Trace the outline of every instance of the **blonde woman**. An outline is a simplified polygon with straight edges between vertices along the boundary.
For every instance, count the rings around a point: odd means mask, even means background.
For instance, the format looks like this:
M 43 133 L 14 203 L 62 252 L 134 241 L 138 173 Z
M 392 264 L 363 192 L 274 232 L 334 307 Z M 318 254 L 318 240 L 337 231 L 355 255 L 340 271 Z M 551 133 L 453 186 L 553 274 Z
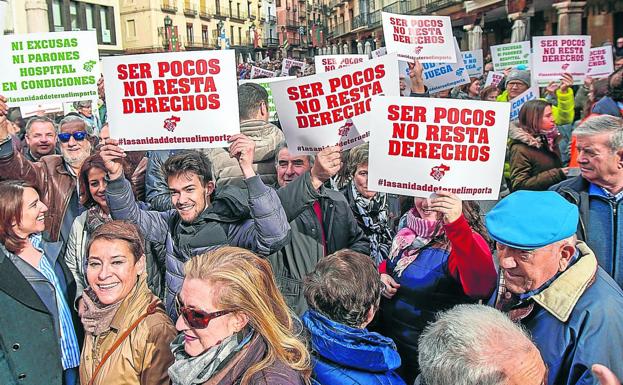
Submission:
M 185 266 L 185 277 L 181 291 L 176 299 L 178 318 L 176 328 L 180 332 L 171 345 L 176 362 L 168 369 L 173 385 L 207 384 L 212 385 L 238 384 L 243 385 L 297 385 L 309 383 L 310 370 L 310 358 L 305 346 L 293 333 L 293 322 L 288 308 L 275 283 L 269 262 L 244 249 L 232 247 L 224 247 L 190 259 Z

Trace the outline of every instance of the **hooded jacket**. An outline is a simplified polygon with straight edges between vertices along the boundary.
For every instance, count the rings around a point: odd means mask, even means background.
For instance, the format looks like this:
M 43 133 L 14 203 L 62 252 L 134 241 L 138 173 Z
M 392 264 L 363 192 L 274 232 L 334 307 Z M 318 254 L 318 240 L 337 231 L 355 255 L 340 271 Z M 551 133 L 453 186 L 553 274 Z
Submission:
M 611 115 L 617 117 L 623 117 L 621 108 L 618 106 L 617 102 L 607 95 L 606 97 L 604 97 L 595 104 L 592 109 L 592 113 L 594 114 L 607 115 Z
M 557 105 L 552 105 L 552 111 L 554 119 L 556 125 L 573 124 L 575 112 L 574 95 L 573 91 L 570 86 L 565 94 L 558 90 L 556 92 Z M 497 97 L 497 101 L 505 102 L 509 102 L 508 90 L 506 90 Z
M 321 385 L 405 385 L 404 381 L 393 371 L 401 365 L 400 357 L 392 340 L 377 333 L 371 332 L 366 329 L 356 329 L 340 323 L 335 322 L 315 311 L 309 310 L 303 315 L 302 320 L 311 336 L 311 342 L 314 379 Z

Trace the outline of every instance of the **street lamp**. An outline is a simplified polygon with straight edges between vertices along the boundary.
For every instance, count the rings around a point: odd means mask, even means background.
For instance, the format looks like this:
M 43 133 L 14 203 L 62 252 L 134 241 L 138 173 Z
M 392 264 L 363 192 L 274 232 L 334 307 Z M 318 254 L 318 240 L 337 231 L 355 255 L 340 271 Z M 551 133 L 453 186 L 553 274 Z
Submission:
M 220 21 L 217 24 L 217 32 L 218 30 L 217 39 L 218 45 L 221 49 L 225 49 L 225 37 L 223 32 L 224 24 L 222 20 L 218 20 Z
M 249 45 L 253 45 L 254 48 L 256 48 L 255 39 L 255 35 L 254 33 L 256 29 L 255 23 L 251 23 L 251 24 L 249 27 Z

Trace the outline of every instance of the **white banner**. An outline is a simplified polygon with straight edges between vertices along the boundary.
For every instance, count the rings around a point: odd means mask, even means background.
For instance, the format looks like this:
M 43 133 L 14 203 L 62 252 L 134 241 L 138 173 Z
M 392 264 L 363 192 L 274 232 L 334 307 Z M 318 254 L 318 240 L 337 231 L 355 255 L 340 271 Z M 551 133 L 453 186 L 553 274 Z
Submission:
M 469 83 L 470 79 L 467 71 L 465 68 L 461 54 L 455 39 L 454 38 L 455 52 L 458 59 L 456 63 L 423 63 L 423 80 L 428 89 L 429 93 L 434 93 L 453 88 L 460 85 Z
M 519 113 L 521 109 L 526 102 L 535 99 L 539 99 L 540 95 L 539 87 L 535 85 L 531 87 L 527 90 L 510 101 L 511 106 L 510 121 L 518 119 Z
M 370 52 L 371 58 L 377 58 L 383 56 L 387 54 L 387 50 L 386 47 L 382 47 L 380 48 Z
M 573 76 L 574 80 L 574 84 L 582 84 L 587 73 L 589 61 L 591 42 L 591 37 L 582 35 L 565 35 L 561 36 L 537 36 L 532 38 L 534 50 L 533 58 L 534 68 L 533 79 L 537 81 L 540 85 L 546 85 L 552 81 L 559 82 L 565 72 Z
M 422 197 L 428 197 L 434 192 L 441 189 L 451 191 L 466 200 L 494 200 L 498 198 L 505 156 L 510 107 L 509 103 L 461 100 L 451 100 L 430 98 L 374 97 L 369 123 L 375 129 L 371 131 L 368 170 L 368 190 Z
M 366 55 L 316 55 L 314 61 L 315 59 L 315 65 L 316 73 L 322 73 L 330 71 L 366 61 L 369 57 Z
M 484 67 L 483 52 L 482 48 L 477 50 L 461 52 L 462 58 L 466 69 L 470 77 L 478 77 L 482 76 L 484 72 Z
M 329 72 L 270 84 L 277 109 L 279 119 L 291 153 L 298 154 L 314 154 L 329 146 L 339 145 L 346 150 L 367 141 L 371 128 L 377 128 L 369 124 L 370 99 L 374 95 L 399 95 L 398 63 L 396 54 L 389 54 L 382 57 Z
M 593 48 L 590 49 L 589 60 L 589 66 L 587 74 L 593 78 L 601 78 L 608 77 L 614 70 L 612 47 L 608 45 L 609 46 L 605 46 Z
M 140 150 L 227 147 L 229 137 L 240 132 L 235 57 L 234 50 L 213 50 L 106 57 L 102 59 L 105 79 L 107 107 L 111 136 L 119 140 L 121 146 L 128 151 Z
M 422 63 L 456 63 L 458 58 L 453 46 L 453 36 L 450 16 L 420 16 L 402 15 L 382 12 L 383 27 L 386 47 L 388 52 L 397 52 L 399 57 L 404 60 L 411 61 L 417 59 Z
M 250 77 L 252 79 L 259 77 L 267 78 L 271 78 L 275 77 L 275 75 L 274 71 L 270 71 L 259 67 L 253 66 L 252 67 Z
M 532 68 L 531 57 L 531 49 L 529 41 L 524 41 L 520 42 L 498 45 L 490 46 L 492 60 L 495 71 L 501 72 L 508 68 L 515 68 L 519 66 L 525 66 L 528 70 Z
M 94 31 L 39 33 L 0 36 L 0 73 L 0 94 L 6 96 L 11 107 L 54 102 L 92 100 L 97 97 L 98 63 L 98 55 L 96 35 Z
M 246 80 L 240 80 L 238 84 L 253 83 L 257 84 L 261 86 L 267 91 L 268 95 L 268 103 L 269 117 L 269 121 L 273 122 L 278 121 L 278 117 L 271 88 L 270 87 L 270 83 L 278 82 L 280 81 L 296 79 L 296 77 L 292 76 L 288 76 L 286 77 L 281 77 L 269 78 Z
M 299 67 L 302 73 L 304 65 L 306 64 L 302 61 L 300 61 L 293 59 L 287 58 L 283 58 L 281 72 L 280 76 L 289 76 L 289 69 L 294 66 Z
M 483 88 L 488 86 L 491 85 L 497 86 L 504 78 L 504 73 L 502 72 L 490 71 L 488 74 L 484 85 Z

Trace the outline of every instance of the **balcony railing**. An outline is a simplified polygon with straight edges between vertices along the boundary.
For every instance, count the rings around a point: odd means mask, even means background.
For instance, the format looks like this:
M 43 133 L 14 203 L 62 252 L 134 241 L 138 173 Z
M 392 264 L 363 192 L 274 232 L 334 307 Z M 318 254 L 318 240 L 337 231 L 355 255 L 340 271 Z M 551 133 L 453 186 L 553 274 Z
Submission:
M 370 15 L 366 13 L 367 14 L 361 14 L 353 18 L 352 23 L 352 30 L 355 30 L 359 28 L 367 28 L 369 24 L 370 16 Z
M 247 10 L 243 9 L 240 10 L 234 9 L 231 10 L 230 18 L 234 20 L 240 21 L 244 21 L 248 19 L 248 15 Z
M 438 0 L 436 1 L 428 1 L 426 5 L 426 11 L 428 12 L 432 12 L 440 10 L 456 4 L 462 3 L 464 1 L 456 0 Z
M 370 23 L 368 26 L 372 28 L 373 28 L 377 27 L 381 25 L 381 11 L 382 10 L 378 9 L 377 10 L 371 13 L 370 14 Z
M 194 6 L 189 4 L 184 6 L 184 15 L 188 17 L 194 17 L 197 15 L 197 11 L 194 7 Z
M 269 24 L 273 24 L 272 25 L 276 24 L 277 20 L 276 16 L 274 15 L 268 15 L 268 20 Z
M 397 13 L 406 13 L 408 7 L 408 3 L 405 1 L 397 1 L 395 2 L 384 7 L 383 6 L 383 10 L 384 12 Z
M 287 27 L 291 27 L 295 28 L 299 26 L 299 24 L 297 20 L 293 18 L 288 17 L 286 20 L 286 25 Z
M 177 8 L 174 1 L 172 0 L 162 0 L 161 5 L 161 10 L 164 12 L 175 13 L 177 12 Z
M 257 11 L 252 10 L 249 14 L 249 19 L 252 20 L 256 20 L 257 18 Z
M 301 45 L 301 38 L 298 34 L 293 36 L 288 36 L 288 41 L 289 45 L 293 46 L 297 46 Z
M 199 50 L 204 48 L 204 44 L 202 42 L 198 42 L 195 41 L 191 42 L 186 42 L 184 45 L 187 51 L 188 50 Z
M 206 20 L 210 20 L 212 16 L 213 12 L 214 11 L 206 6 L 202 6 L 199 10 L 199 17 L 202 19 Z
M 214 16 L 219 19 L 224 20 L 225 18 L 229 17 L 229 8 L 225 6 L 220 6 L 222 7 L 217 8 Z
M 352 28 L 351 27 L 351 20 L 344 22 L 337 25 L 335 29 L 335 33 L 334 36 L 337 37 L 345 34 L 350 32 Z
M 278 38 L 274 38 L 270 37 L 272 38 L 265 38 L 263 39 L 264 43 L 264 47 L 274 47 L 279 46 L 279 40 Z

